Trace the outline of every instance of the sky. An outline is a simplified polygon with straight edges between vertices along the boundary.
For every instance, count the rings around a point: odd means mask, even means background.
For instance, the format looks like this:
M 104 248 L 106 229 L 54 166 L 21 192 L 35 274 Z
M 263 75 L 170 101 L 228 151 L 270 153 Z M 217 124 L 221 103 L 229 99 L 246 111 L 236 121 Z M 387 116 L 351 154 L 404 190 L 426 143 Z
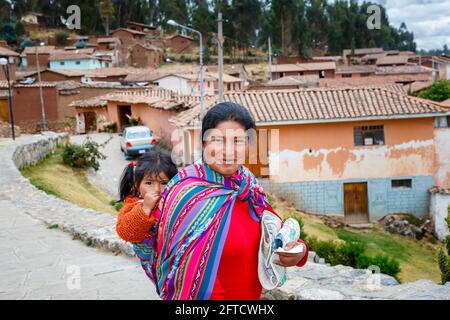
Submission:
M 408 30 L 413 33 L 418 49 L 441 49 L 445 43 L 450 47 L 450 0 L 371 0 L 371 2 L 380 3 L 386 8 L 390 24 L 399 29 L 401 23 L 405 22 Z M 364 1 L 358 0 L 362 3 Z

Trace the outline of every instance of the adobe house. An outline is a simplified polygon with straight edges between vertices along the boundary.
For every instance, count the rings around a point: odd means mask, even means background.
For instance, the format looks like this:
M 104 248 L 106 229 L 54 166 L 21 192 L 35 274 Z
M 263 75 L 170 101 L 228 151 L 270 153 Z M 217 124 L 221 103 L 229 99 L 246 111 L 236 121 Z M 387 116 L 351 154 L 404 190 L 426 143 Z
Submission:
M 36 56 L 36 46 L 31 46 L 29 47 L 25 47 L 21 55 L 21 66 L 25 68 L 32 68 L 37 69 Z M 39 68 L 45 68 L 49 66 L 50 56 L 53 51 L 55 51 L 55 46 L 37 46 L 37 54 L 39 62 Z
M 398 213 L 409 213 L 419 216 L 428 214 L 430 196 L 428 192 L 429 188 L 436 184 L 448 185 L 450 168 L 446 151 L 450 141 L 448 122 L 442 121 L 442 135 L 436 133 L 435 119 L 449 118 L 450 110 L 437 103 L 409 96 L 402 93 L 382 88 L 363 88 L 287 90 L 279 91 L 252 91 L 225 93 L 224 100 L 240 103 L 247 108 L 256 120 L 258 132 L 258 142 L 254 144 L 247 160 L 248 166 L 257 176 L 268 192 L 280 195 L 293 203 L 298 210 L 314 213 L 343 215 L 347 223 L 365 223 L 376 220 L 387 214 Z M 181 130 L 184 164 L 197 160 L 199 147 L 198 127 L 199 105 L 169 120 Z M 216 100 L 206 106 L 214 105 Z M 447 159 L 445 164 L 440 159 Z
M 12 81 L 16 79 L 16 71 L 19 59 L 19 54 L 16 52 L 6 48 L 2 47 L 0 47 L 0 58 L 5 58 L 8 60 L 9 76 Z M 0 68 L 0 81 L 3 80 L 7 80 L 6 75 L 4 72 L 3 68 Z
M 317 62 L 297 64 L 284 64 L 272 65 L 271 71 L 272 75 L 272 80 L 276 80 L 285 76 L 292 76 L 313 75 L 317 75 L 321 78 L 334 78 L 335 74 L 336 66 L 335 62 L 326 61 L 324 62 Z
M 123 131 L 129 124 L 129 120 L 127 116 L 131 116 L 135 118 L 140 118 L 144 125 L 150 128 L 159 137 L 166 143 L 170 145 L 172 133 L 176 127 L 168 121 L 172 117 L 182 111 L 186 110 L 191 107 L 193 103 L 198 103 L 198 98 L 178 95 L 171 91 L 157 88 L 142 90 L 132 90 L 112 93 L 87 99 L 74 101 L 69 106 L 76 108 L 77 118 L 77 131 L 80 133 L 86 132 L 90 128 L 95 128 L 102 131 L 106 125 L 112 123 L 116 123 L 119 132 Z
M 375 76 L 376 66 L 368 65 L 353 65 L 351 66 L 338 66 L 336 69 L 335 74 L 335 78 L 349 78 L 366 77 Z
M 176 53 L 181 53 L 189 51 L 197 46 L 197 44 L 192 37 L 185 35 L 180 34 L 176 34 L 171 36 L 166 39 L 167 47 L 174 51 Z
M 199 72 L 195 73 L 181 73 L 167 74 L 153 79 L 152 83 L 162 88 L 174 91 L 180 94 L 188 95 L 191 94 L 200 94 L 201 90 L 201 85 Z M 203 86 L 205 95 L 213 95 L 218 92 L 218 73 L 204 72 L 204 82 Z M 240 79 L 228 75 L 224 73 L 222 78 L 223 80 L 223 88 L 224 92 L 232 90 L 237 91 L 242 90 Z
M 138 68 L 157 68 L 163 61 L 163 51 L 162 49 L 148 44 L 144 45 L 144 44 L 137 43 L 128 48 L 127 57 L 127 65 Z
M 126 28 L 129 29 L 141 32 L 148 33 L 155 35 L 156 35 L 159 33 L 157 29 L 157 27 L 149 25 L 142 23 L 135 22 L 131 21 L 127 21 L 126 24 Z

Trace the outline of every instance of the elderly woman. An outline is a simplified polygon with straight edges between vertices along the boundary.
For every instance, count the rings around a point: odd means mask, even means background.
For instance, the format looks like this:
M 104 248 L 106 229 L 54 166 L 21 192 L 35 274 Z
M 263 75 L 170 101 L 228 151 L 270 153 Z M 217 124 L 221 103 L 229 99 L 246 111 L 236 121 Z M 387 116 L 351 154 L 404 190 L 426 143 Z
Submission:
M 161 298 L 169 300 L 176 299 L 260 299 L 262 288 L 258 276 L 258 253 L 261 236 L 261 218 L 264 210 L 273 211 L 255 177 L 243 164 L 249 148 L 249 138 L 248 131 L 256 128 L 254 121 L 248 111 L 243 107 L 237 104 L 226 102 L 212 107 L 204 117 L 202 125 L 203 149 L 202 161 L 185 167 L 170 181 L 162 193 L 157 209 L 152 212 L 158 220 L 156 225 L 140 235 L 133 234 L 133 239 L 143 239 L 134 243 L 134 248 L 147 275 L 152 279 Z M 288 244 L 288 248 L 303 246 L 302 253 L 278 253 L 278 259 L 275 263 L 286 267 L 304 265 L 307 259 L 308 249 L 302 240 Z

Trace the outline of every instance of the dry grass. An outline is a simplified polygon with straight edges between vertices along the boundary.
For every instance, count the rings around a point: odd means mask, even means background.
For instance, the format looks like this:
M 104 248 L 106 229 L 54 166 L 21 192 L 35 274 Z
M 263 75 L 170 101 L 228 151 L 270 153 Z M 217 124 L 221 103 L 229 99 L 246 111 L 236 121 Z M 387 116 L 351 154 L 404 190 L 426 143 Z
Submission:
M 61 157 L 61 151 L 59 148 L 57 152 L 49 156 L 35 166 L 25 168 L 21 171 L 23 175 L 29 179 L 31 183 L 39 189 L 45 192 L 56 196 L 71 202 L 81 207 L 93 209 L 102 212 L 113 214 L 117 214 L 117 211 L 110 204 L 111 198 L 104 192 L 94 187 L 88 180 L 83 170 L 79 169 L 75 169 L 63 164 Z

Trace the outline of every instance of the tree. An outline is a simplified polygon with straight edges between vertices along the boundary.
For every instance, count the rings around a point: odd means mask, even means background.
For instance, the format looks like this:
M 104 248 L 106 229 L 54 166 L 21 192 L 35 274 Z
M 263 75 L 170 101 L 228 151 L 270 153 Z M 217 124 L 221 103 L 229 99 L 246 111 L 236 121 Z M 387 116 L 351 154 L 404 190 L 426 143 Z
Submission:
M 24 25 L 19 20 L 15 25 L 15 31 L 18 36 L 22 36 L 26 34 L 26 31 Z
M 98 3 L 98 8 L 99 12 L 105 31 L 106 35 L 109 36 L 110 21 L 111 21 L 114 16 L 115 10 L 110 0 L 100 0 Z
M 66 45 L 68 41 L 69 35 L 67 32 L 63 31 L 57 31 L 59 32 L 55 32 L 54 36 L 56 44 L 60 46 L 62 46 Z
M 0 29 L 0 37 L 5 40 L 8 44 L 16 44 L 18 40 L 18 38 L 14 27 L 12 23 L 10 22 L 4 22 Z
M 435 81 L 431 87 L 419 93 L 419 97 L 439 102 L 446 100 L 450 98 L 450 80 L 437 80 L 439 81 Z

